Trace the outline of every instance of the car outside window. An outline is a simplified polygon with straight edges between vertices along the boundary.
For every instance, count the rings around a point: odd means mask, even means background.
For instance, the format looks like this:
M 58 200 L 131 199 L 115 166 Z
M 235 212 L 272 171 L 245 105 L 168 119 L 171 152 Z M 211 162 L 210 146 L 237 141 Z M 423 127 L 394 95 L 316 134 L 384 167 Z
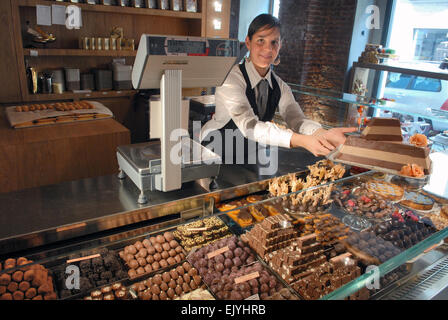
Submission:
M 388 79 L 387 77 L 386 87 L 391 88 L 402 89 L 406 89 L 408 88 L 413 76 L 411 75 L 396 73 L 388 73 Z
M 441 81 L 438 79 L 429 78 L 421 77 L 417 77 L 414 82 L 411 88 L 413 90 L 421 91 L 434 92 L 440 92 L 441 90 Z

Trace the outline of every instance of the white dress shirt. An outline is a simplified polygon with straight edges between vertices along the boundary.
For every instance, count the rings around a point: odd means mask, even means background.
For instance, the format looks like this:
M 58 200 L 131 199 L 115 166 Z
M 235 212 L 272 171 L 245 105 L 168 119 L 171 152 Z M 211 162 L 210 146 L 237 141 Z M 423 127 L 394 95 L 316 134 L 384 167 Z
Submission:
M 261 80 L 266 79 L 272 89 L 271 75 L 273 75 L 278 83 L 281 93 L 281 97 L 279 103 L 279 113 L 290 129 L 283 129 L 271 122 L 262 122 L 255 114 L 246 95 L 247 84 L 238 64 L 234 66 L 221 87 L 216 88 L 215 99 L 216 108 L 215 113 L 211 120 L 206 123 L 201 131 L 200 139 L 201 141 L 212 131 L 221 129 L 232 119 L 243 135 L 247 138 L 266 145 L 272 145 L 286 148 L 290 148 L 290 142 L 293 131 L 300 134 L 309 135 L 313 134 L 317 129 L 322 128 L 320 124 L 306 118 L 298 103 L 295 100 L 290 87 L 273 72 L 270 70 L 263 79 L 256 70 L 252 62 L 246 59 L 246 68 L 252 89 L 255 90 L 256 100 L 259 94 L 257 85 Z

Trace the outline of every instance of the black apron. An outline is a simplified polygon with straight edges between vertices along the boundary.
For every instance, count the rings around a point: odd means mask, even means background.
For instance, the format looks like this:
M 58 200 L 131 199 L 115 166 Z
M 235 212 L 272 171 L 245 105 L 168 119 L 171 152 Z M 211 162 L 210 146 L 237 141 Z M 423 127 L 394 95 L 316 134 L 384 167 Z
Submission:
M 222 154 L 221 154 L 223 163 L 228 164 L 237 164 L 237 146 L 236 137 L 228 138 L 226 140 L 225 130 L 232 130 L 238 133 L 237 134 L 242 136 L 242 134 L 233 120 L 232 118 L 223 128 L 219 129 L 222 139 Z M 276 111 L 281 97 L 281 93 L 280 88 L 273 74 L 271 74 L 272 88 L 268 85 L 269 91 L 265 114 L 259 121 L 267 122 L 271 121 L 274 117 Z M 258 153 L 257 151 L 260 147 L 258 143 L 253 142 L 249 143 L 248 139 L 243 136 L 244 144 L 244 155 L 240 155 L 238 158 L 244 157 L 244 164 L 254 164 L 252 163 L 247 163 L 254 159 L 258 163 Z M 256 103 L 256 99 L 255 92 L 251 85 L 244 62 L 239 67 L 247 84 L 246 95 L 251 106 L 255 114 L 259 117 L 258 107 Z M 225 147 L 231 144 L 233 147 L 233 158 L 230 163 L 226 161 L 225 152 Z M 213 141 L 208 142 L 209 139 L 208 137 L 203 141 L 207 141 L 204 145 L 206 145 Z

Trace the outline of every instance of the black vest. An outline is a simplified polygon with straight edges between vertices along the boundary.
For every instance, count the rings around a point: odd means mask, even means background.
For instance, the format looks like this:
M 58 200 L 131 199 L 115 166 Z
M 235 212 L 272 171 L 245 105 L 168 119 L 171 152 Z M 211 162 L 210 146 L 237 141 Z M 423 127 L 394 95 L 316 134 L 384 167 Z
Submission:
M 271 75 L 272 89 L 269 85 L 268 99 L 266 107 L 265 116 L 259 121 L 267 122 L 272 120 L 278 107 L 279 102 L 281 97 L 281 93 L 280 88 L 272 72 Z M 225 134 L 225 130 L 231 129 L 232 130 L 238 130 L 240 135 L 241 133 L 232 118 L 224 127 L 220 129 L 223 144 L 222 145 L 222 154 L 221 154 L 223 163 L 225 163 L 225 146 L 232 143 L 233 147 L 233 160 L 232 164 L 236 164 L 236 142 L 235 138 L 230 141 L 226 141 Z M 246 91 L 246 95 L 255 115 L 259 116 L 258 107 L 256 103 L 256 99 L 255 92 L 251 85 L 247 72 L 245 62 L 239 65 L 247 86 Z M 248 139 L 244 137 L 244 163 L 247 164 L 248 160 L 248 155 L 249 151 L 248 144 Z M 258 151 L 258 144 L 256 144 L 257 149 Z

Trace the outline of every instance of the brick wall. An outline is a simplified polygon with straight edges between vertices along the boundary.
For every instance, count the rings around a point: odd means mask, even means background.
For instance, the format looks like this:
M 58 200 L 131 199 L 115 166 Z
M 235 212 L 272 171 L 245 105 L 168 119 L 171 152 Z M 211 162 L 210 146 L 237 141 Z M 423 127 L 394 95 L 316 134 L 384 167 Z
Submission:
M 324 89 L 328 89 L 343 92 L 345 76 L 356 9 L 357 0 L 281 0 L 279 17 L 282 24 L 283 47 L 281 51 L 281 64 L 274 70 L 282 79 L 288 82 Z M 336 120 L 344 117 L 344 111 L 340 108 L 346 108 L 346 104 L 336 103 L 332 100 L 303 95 L 295 95 L 298 101 L 307 116 L 319 122 L 331 125 L 342 125 Z

